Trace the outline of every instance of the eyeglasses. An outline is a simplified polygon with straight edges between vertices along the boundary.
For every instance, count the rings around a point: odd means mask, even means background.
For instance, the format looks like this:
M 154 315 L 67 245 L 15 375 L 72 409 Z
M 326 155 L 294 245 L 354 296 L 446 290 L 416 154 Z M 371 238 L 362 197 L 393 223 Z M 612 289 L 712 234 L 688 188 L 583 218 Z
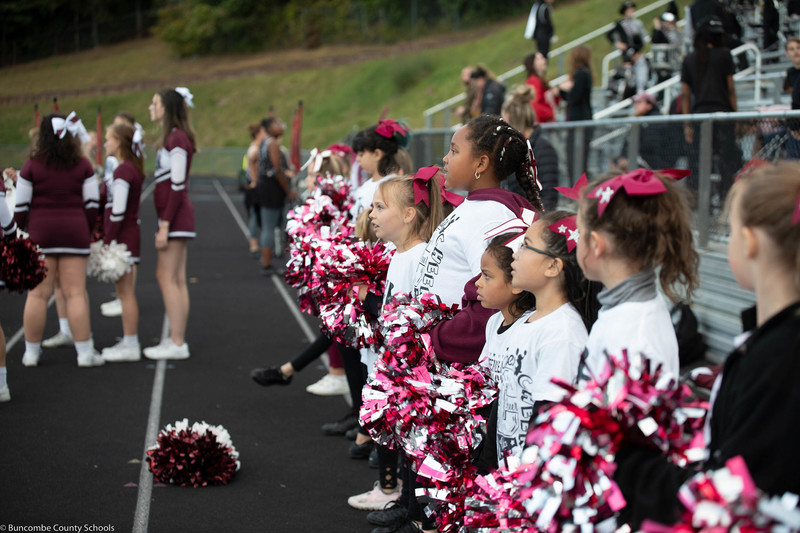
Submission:
M 521 243 L 521 248 L 529 249 L 530 250 L 540 254 L 554 258 L 558 257 L 556 255 L 547 251 L 539 249 L 535 247 L 523 243 L 522 245 Z

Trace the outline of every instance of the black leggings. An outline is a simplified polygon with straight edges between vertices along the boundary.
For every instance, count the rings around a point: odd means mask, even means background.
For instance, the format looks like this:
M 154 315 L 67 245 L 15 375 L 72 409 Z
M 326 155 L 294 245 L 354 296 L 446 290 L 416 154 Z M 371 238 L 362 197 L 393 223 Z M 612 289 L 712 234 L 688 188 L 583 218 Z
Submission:
M 405 462 L 402 469 L 403 481 L 403 485 L 400 500 L 408 502 L 408 518 L 414 521 L 421 522 L 422 529 L 427 530 L 436 529 L 436 522 L 434 518 L 427 516 L 424 510 L 427 503 L 427 498 L 423 497 L 418 499 L 415 494 L 417 473 L 410 468 Z
M 329 337 L 324 334 L 320 334 L 315 340 L 294 359 L 290 362 L 295 371 L 301 371 L 313 361 L 319 358 L 334 342 Z
M 398 451 L 382 445 L 377 445 L 378 454 L 379 472 L 378 474 L 380 487 L 383 489 L 393 489 L 397 487 L 398 477 Z
M 360 352 L 353 348 L 342 345 L 338 345 L 351 395 L 353 412 L 358 413 L 362 404 L 362 390 L 366 382 L 367 373 L 365 365 L 361 364 Z

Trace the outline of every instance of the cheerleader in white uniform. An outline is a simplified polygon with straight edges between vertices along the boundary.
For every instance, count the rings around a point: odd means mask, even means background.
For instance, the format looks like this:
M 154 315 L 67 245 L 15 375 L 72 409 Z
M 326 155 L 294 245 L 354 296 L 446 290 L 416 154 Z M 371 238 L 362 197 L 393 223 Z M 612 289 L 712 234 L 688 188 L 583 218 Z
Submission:
M 189 294 L 186 280 L 187 240 L 196 237 L 194 225 L 194 208 L 189 198 L 187 187 L 192 158 L 195 148 L 195 135 L 189 120 L 187 107 L 193 107 L 191 93 L 185 88 L 162 90 L 154 95 L 149 109 L 151 121 L 162 123 L 162 137 L 158 151 L 155 175 L 156 185 L 154 197 L 158 220 L 158 229 L 155 240 L 158 256 L 156 273 L 170 327 L 170 335 L 158 345 L 144 349 L 144 355 L 151 359 L 187 359 L 190 355 L 189 348 L 185 340 L 186 326 L 189 313 Z
M 0 180 L 0 241 L 5 238 L 12 237 L 16 234 L 17 227 L 12 214 L 7 205 L 6 200 L 6 189 L 3 180 Z M 6 402 L 11 400 L 10 391 L 7 382 L 6 357 L 6 343 L 4 333 L 0 324 L 0 402 Z M 0 279 L 0 288 L 4 284 L 2 279 Z M 2 242 L 0 242 L 0 250 L 2 247 Z

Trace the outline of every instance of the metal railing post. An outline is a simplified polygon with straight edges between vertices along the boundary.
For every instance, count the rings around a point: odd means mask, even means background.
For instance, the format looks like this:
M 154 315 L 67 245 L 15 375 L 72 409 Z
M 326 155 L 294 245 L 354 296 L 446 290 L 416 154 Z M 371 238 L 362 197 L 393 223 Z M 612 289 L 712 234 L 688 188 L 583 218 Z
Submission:
M 640 123 L 632 123 L 628 135 L 628 151 L 626 155 L 628 162 L 628 170 L 632 171 L 639 168 L 638 158 L 640 143 Z
M 698 186 L 697 209 L 698 220 L 699 242 L 700 247 L 707 247 L 709 239 L 711 188 L 710 176 L 712 171 L 713 147 L 713 121 L 706 119 L 700 123 L 699 132 L 700 138 L 698 143 L 699 147 Z M 699 129 L 695 126 L 695 135 Z

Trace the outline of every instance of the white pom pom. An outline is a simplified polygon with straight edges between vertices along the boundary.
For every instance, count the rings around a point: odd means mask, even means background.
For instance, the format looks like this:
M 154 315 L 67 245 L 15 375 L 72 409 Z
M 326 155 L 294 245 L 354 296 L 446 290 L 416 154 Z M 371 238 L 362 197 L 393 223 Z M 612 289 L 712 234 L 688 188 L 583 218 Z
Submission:
M 92 243 L 89 259 L 87 266 L 87 274 L 92 277 L 95 277 L 104 282 L 115 282 L 131 270 L 132 265 L 131 254 L 128 250 L 126 244 L 120 244 L 114 241 L 107 245 L 104 244 L 100 241 Z

